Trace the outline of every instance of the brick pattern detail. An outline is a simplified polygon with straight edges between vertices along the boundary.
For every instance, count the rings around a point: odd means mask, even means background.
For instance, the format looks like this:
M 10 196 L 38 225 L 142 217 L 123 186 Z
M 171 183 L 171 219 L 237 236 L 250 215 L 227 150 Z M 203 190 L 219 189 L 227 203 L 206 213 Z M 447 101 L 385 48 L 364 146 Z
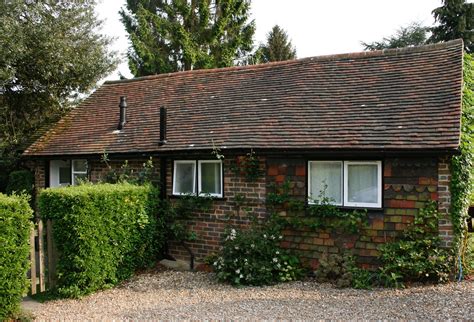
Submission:
M 88 160 L 89 178 L 90 182 L 96 182 L 105 181 L 108 173 L 110 171 L 106 164 L 99 160 Z M 144 163 L 148 161 L 149 158 L 128 160 L 128 169 L 134 174 L 138 174 L 143 168 Z M 111 168 L 119 173 L 124 171 L 121 169 L 124 164 L 125 160 L 112 160 L 108 162 Z M 158 158 L 157 160 L 153 159 L 153 175 L 158 181 L 160 173 L 160 164 Z
M 345 249 L 352 250 L 357 257 L 361 267 L 370 268 L 377 266 L 378 247 L 383 243 L 393 240 L 412 222 L 415 214 L 429 200 L 439 200 L 439 211 L 445 215 L 439 222 L 439 230 L 445 246 L 449 246 L 452 239 L 452 226 L 449 220 L 450 197 L 449 190 L 450 175 L 448 158 L 388 158 L 383 161 L 383 210 L 368 210 L 369 227 L 357 235 L 342 235 L 324 231 L 315 232 L 308 229 L 284 230 L 282 246 L 297 251 L 305 264 L 314 268 L 319 265 L 319 259 L 329 253 L 339 253 Z M 307 193 L 307 167 L 306 160 L 302 158 L 259 158 L 261 170 L 266 174 L 255 182 L 247 182 L 245 177 L 232 171 L 232 165 L 239 156 L 229 156 L 223 161 L 224 173 L 224 197 L 213 199 L 212 210 L 208 213 L 195 213 L 187 223 L 189 230 L 197 233 L 197 240 L 187 244 L 196 256 L 196 261 L 201 261 L 207 256 L 218 251 L 225 230 L 229 225 L 244 227 L 249 225 L 248 211 L 262 218 L 267 214 L 265 203 L 267 193 L 271 191 L 270 186 L 281 185 L 286 181 L 290 181 L 290 195 L 300 200 L 305 200 Z M 104 180 L 108 170 L 105 164 L 97 160 L 89 160 L 89 177 L 92 182 Z M 45 187 L 45 161 L 36 161 L 28 164 L 35 172 L 36 188 Z M 172 196 L 172 181 L 173 159 L 167 159 L 166 188 L 166 195 L 173 203 L 180 198 Z M 169 253 L 177 259 L 189 260 L 189 254 L 183 246 L 170 242 Z M 138 174 L 147 159 L 129 161 L 129 168 Z M 114 169 L 119 169 L 123 165 L 123 160 L 109 162 Z M 245 201 L 240 205 L 235 202 L 237 195 L 245 196 Z M 154 172 L 159 176 L 159 160 L 154 160 Z M 287 215 L 286 211 L 281 211 L 280 215 Z M 209 159 L 208 155 L 200 159 Z
M 224 172 L 224 197 L 213 200 L 212 210 L 208 213 L 196 213 L 192 214 L 192 219 L 187 222 L 189 231 L 196 232 L 197 238 L 195 241 L 186 243 L 194 253 L 197 261 L 201 261 L 210 254 L 218 252 L 225 230 L 229 225 L 241 227 L 247 227 L 250 222 L 247 213 L 251 213 L 263 218 L 266 214 L 265 200 L 266 186 L 266 178 L 263 176 L 255 182 L 248 182 L 243 176 L 234 174 L 231 168 L 237 157 L 228 156 L 223 162 Z M 189 254 L 183 246 L 175 243 L 170 243 L 169 251 L 172 256 L 178 259 L 189 260 Z M 172 178 L 173 160 L 168 160 L 167 165 L 167 195 L 171 201 L 176 202 L 179 197 L 172 197 Z M 245 200 L 242 205 L 235 204 L 235 200 L 237 195 L 245 196 Z M 260 168 L 264 172 L 265 164 L 265 159 L 260 157 Z M 202 159 L 209 159 L 208 155 Z
M 439 159 L 438 166 L 438 184 L 437 188 L 438 192 L 438 209 L 441 215 L 439 222 L 439 235 L 442 241 L 442 245 L 445 247 L 451 247 L 453 239 L 453 228 L 452 223 L 450 217 L 451 197 L 450 188 L 451 177 L 450 162 L 449 158 L 445 157 Z
M 437 187 L 438 182 L 437 167 L 437 160 L 433 158 L 425 158 L 421 159 L 384 159 L 383 176 L 384 187 L 383 196 L 384 210 L 368 210 L 369 227 L 357 235 L 341 235 L 324 231 L 315 232 L 308 229 L 290 230 L 285 230 L 282 246 L 295 250 L 302 257 L 305 264 L 312 267 L 318 266 L 320 258 L 329 253 L 337 253 L 349 248 L 358 258 L 358 262 L 362 267 L 371 268 L 377 266 L 378 248 L 380 244 L 393 240 L 413 221 L 414 216 L 419 208 L 423 207 L 426 201 L 431 199 L 438 200 Z M 291 183 L 291 189 L 290 193 L 293 197 L 304 200 L 306 196 L 306 161 L 301 159 L 267 159 L 267 183 L 281 184 L 288 179 Z M 280 215 L 287 215 L 283 210 Z

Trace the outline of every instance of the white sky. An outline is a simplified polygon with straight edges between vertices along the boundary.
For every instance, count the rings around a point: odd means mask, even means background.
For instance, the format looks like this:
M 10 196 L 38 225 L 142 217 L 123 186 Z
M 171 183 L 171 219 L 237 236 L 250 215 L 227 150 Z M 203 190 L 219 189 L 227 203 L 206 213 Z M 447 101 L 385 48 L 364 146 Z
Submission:
M 369 42 L 376 41 L 393 34 L 401 26 L 405 26 L 411 22 L 418 21 L 426 25 L 432 25 L 434 21 L 431 11 L 442 4 L 440 0 L 277 0 L 252 0 L 252 17 L 256 23 L 255 43 L 264 43 L 269 30 L 276 24 L 285 29 L 297 51 L 298 58 L 313 56 L 362 51 L 361 41 Z M 131 77 L 126 61 L 126 53 L 128 46 L 128 41 L 118 11 L 124 4 L 126 0 L 102 0 L 96 8 L 99 18 L 106 21 L 102 33 L 117 38 L 112 47 L 120 53 L 124 60 L 117 70 L 106 79 L 118 79 L 118 70 L 126 77 Z

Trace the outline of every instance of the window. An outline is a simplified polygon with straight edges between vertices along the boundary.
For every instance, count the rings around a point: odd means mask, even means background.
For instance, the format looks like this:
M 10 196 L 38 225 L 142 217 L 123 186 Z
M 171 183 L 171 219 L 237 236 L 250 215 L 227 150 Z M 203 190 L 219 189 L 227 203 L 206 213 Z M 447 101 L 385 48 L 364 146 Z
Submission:
M 308 194 L 310 202 L 314 202 L 318 203 L 323 196 L 329 199 L 332 204 L 343 206 L 356 207 L 379 208 L 382 206 L 381 198 L 382 184 L 381 161 L 308 161 Z
M 87 160 L 51 160 L 50 163 L 50 187 L 57 187 L 62 186 L 75 185 L 78 183 L 78 179 L 87 179 Z
M 222 197 L 222 161 L 218 160 L 202 160 L 196 161 L 181 160 L 177 161 L 174 161 L 173 186 L 173 195 L 195 194 L 197 190 L 199 195 L 208 194 L 214 197 Z

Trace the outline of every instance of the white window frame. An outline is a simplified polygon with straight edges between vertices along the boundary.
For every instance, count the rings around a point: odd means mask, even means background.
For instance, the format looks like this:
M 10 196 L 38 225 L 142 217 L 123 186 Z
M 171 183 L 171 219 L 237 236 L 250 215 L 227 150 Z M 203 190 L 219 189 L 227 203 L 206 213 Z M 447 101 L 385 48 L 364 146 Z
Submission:
M 308 180 L 307 178 L 308 186 L 308 204 L 313 205 L 318 203 L 310 199 L 311 195 L 311 163 L 331 163 L 340 162 L 342 166 L 341 167 L 342 174 L 341 179 L 342 199 L 341 197 L 342 203 L 338 204 L 336 203 L 332 203 L 333 205 L 345 207 L 372 208 L 382 208 L 382 161 L 352 161 L 330 160 L 311 160 L 307 162 L 308 172 Z M 348 202 L 348 165 L 377 165 L 377 203 Z
M 75 175 L 78 174 L 78 175 L 83 174 L 85 174 L 87 177 L 88 171 L 88 164 L 86 159 L 74 159 L 70 161 L 71 163 L 71 185 L 76 185 L 75 179 Z M 76 171 L 74 167 L 74 162 L 76 161 L 85 161 L 86 165 L 86 167 L 85 171 Z
M 190 194 L 189 193 L 185 193 L 177 192 L 176 189 L 176 185 L 177 165 L 180 164 L 193 164 L 194 166 L 193 181 L 193 186 L 191 194 L 194 195 L 196 194 L 196 161 L 194 160 L 176 160 L 174 161 L 173 174 L 173 195 L 174 195 L 178 196 Z
M 308 161 L 308 203 L 311 204 L 317 204 L 319 203 L 314 201 L 314 195 L 312 199 L 311 196 L 311 181 L 312 183 L 311 176 L 311 164 L 314 163 L 324 164 L 325 163 L 339 163 L 341 167 L 341 202 L 339 203 L 330 203 L 338 206 L 342 206 L 344 201 L 343 193 L 344 189 L 344 168 L 343 161 L 337 160 L 326 160 L 322 161 L 316 160 L 312 160 L 314 161 Z
M 49 165 L 49 186 L 53 188 L 58 187 L 63 187 L 71 185 L 76 185 L 74 174 L 85 174 L 87 177 L 88 171 L 88 164 L 87 159 L 66 159 L 68 160 L 60 159 L 53 159 L 55 160 L 50 160 Z M 59 167 L 55 166 L 57 161 L 69 163 L 70 173 L 69 171 L 70 180 L 70 184 L 60 184 L 59 179 L 60 175 L 59 174 Z M 74 171 L 74 161 L 86 161 L 86 171 Z
M 378 208 L 382 208 L 382 180 L 381 161 L 344 161 L 344 205 L 350 207 Z M 377 203 L 350 202 L 348 200 L 348 165 L 377 165 Z
M 222 197 L 223 195 L 223 178 L 222 165 L 222 161 L 220 160 L 198 160 L 198 194 L 201 195 L 209 195 L 213 197 Z M 219 164 L 220 178 L 220 193 L 202 193 L 202 186 L 201 167 L 202 163 L 215 163 Z

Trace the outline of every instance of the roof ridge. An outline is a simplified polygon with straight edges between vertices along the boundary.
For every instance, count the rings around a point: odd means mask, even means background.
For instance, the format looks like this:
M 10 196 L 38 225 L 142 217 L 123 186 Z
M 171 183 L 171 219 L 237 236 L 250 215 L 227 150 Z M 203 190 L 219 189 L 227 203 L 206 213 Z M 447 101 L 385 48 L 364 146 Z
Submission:
M 301 63 L 307 61 L 327 61 L 349 59 L 356 59 L 370 57 L 386 56 L 397 55 L 401 53 L 416 53 L 433 51 L 434 50 L 447 48 L 451 46 L 461 45 L 460 49 L 463 48 L 463 43 L 462 38 L 445 42 L 441 42 L 437 43 L 418 46 L 378 50 L 325 55 L 306 57 L 297 59 L 273 62 L 253 65 L 224 67 L 220 68 L 204 69 L 181 71 L 176 72 L 150 75 L 127 79 L 105 81 L 103 85 L 111 85 L 129 83 L 178 76 L 185 76 L 191 74 L 200 74 L 244 70 L 250 70 L 265 69 L 274 67 Z

